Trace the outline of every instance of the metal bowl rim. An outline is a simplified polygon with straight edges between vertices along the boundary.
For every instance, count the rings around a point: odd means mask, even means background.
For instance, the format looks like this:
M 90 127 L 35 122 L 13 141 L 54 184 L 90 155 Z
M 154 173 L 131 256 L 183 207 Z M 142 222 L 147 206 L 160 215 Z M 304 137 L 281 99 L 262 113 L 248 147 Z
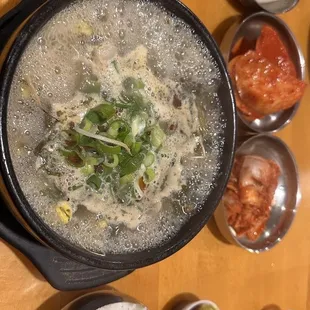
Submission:
M 294 0 L 294 2 L 286 7 L 285 9 L 279 10 L 271 11 L 265 8 L 260 4 L 256 1 L 258 0 L 253 0 L 255 3 L 260 9 L 265 11 L 266 12 L 273 14 L 279 14 L 286 13 L 290 11 L 296 7 L 298 5 L 299 1 L 300 0 Z

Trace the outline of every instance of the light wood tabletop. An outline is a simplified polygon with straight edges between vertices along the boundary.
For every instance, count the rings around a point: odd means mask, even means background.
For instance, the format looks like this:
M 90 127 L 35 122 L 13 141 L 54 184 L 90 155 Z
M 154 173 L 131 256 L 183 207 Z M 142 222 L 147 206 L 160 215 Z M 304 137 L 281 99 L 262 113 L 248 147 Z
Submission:
M 300 108 L 292 123 L 278 134 L 289 145 L 296 157 L 300 171 L 300 177 L 303 199 L 292 227 L 288 234 L 281 243 L 268 253 L 256 255 L 248 253 L 241 249 L 223 242 L 212 219 L 209 223 L 192 242 L 176 254 L 162 262 L 140 270 L 112 284 L 114 288 L 139 300 L 152 310 L 161 309 L 169 309 L 169 302 L 175 298 L 180 298 L 192 294 L 200 298 L 214 300 L 222 310 L 259 310 L 268 304 L 277 304 L 284 310 L 310 310 L 309 254 L 310 250 L 310 137 L 309 131 L 310 103 L 310 88 L 309 86 Z M 0 310 L 26 309 L 57 310 L 82 292 L 58 292 L 49 285 L 27 259 L 17 251 L 4 242 L 0 241 Z M 199 17 L 219 42 L 233 17 L 245 13 L 237 4 L 237 0 L 182 0 Z M 309 51 L 310 9 L 309 0 L 301 0 L 297 7 L 290 12 L 280 16 L 286 21 L 297 38 L 308 61 Z M 0 0 L 0 9 L 1 15 L 19 1 L 16 0 Z

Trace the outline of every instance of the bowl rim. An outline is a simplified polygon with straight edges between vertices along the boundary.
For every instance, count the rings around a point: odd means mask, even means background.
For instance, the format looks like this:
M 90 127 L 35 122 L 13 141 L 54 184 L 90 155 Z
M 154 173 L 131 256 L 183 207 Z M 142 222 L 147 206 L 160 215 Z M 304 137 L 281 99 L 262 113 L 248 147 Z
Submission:
M 193 310 L 196 309 L 194 308 L 198 306 L 205 305 L 211 306 L 216 310 L 220 310 L 220 309 L 217 304 L 210 300 L 209 300 L 203 299 L 205 300 L 199 300 L 195 302 L 189 304 L 185 306 L 182 310 Z
M 292 162 L 296 173 L 297 190 L 295 196 L 296 194 L 296 202 L 294 208 L 295 211 L 292 216 L 289 224 L 283 235 L 267 247 L 256 250 L 249 248 L 239 241 L 238 238 L 232 233 L 232 229 L 233 230 L 227 221 L 226 212 L 225 206 L 221 200 L 219 208 L 222 208 L 222 210 L 226 227 L 229 232 L 229 237 L 232 239 L 227 241 L 231 241 L 241 248 L 251 253 L 258 254 L 269 251 L 281 242 L 288 233 L 293 223 L 302 198 L 300 183 L 299 171 L 296 159 L 292 151 L 284 141 L 278 137 L 268 133 L 262 134 L 255 135 L 251 137 L 245 141 L 237 148 L 236 152 L 236 156 L 238 156 L 238 153 L 246 143 L 251 143 L 253 140 L 262 138 L 262 137 L 270 139 L 276 142 L 281 144 L 284 148 Z
M 25 48 L 37 31 L 56 14 L 75 0 L 50 0 L 37 10 L 25 24 L 17 36 L 5 60 L 0 77 L 1 81 L 0 88 L 0 123 L 1 171 L 5 185 L 17 210 L 30 228 L 30 232 L 37 236 L 41 242 L 61 253 L 65 256 L 90 266 L 112 270 L 131 270 L 153 264 L 170 256 L 179 250 L 195 237 L 204 226 L 216 208 L 224 192 L 232 167 L 236 147 L 237 127 L 237 117 L 233 90 L 226 66 L 219 49 L 215 41 L 207 29 L 194 13 L 178 0 L 149 0 L 173 12 L 177 17 L 182 19 L 195 30 L 207 46 L 215 60 L 221 74 L 223 83 L 227 89 L 227 96 L 230 100 L 226 104 L 229 111 L 228 115 L 231 120 L 230 131 L 226 129 L 227 139 L 230 143 L 224 146 L 229 152 L 223 152 L 221 168 L 218 178 L 221 182 L 217 185 L 216 190 L 212 190 L 213 199 L 209 204 L 209 208 L 203 207 L 208 210 L 202 218 L 200 211 L 200 220 L 192 227 L 187 227 L 186 234 L 184 231 L 181 238 L 174 237 L 166 243 L 161 244 L 157 247 L 138 252 L 117 255 L 113 254 L 104 256 L 73 244 L 52 230 L 33 210 L 25 197 L 15 174 L 10 154 L 7 133 L 7 109 L 11 83 L 20 58 Z M 127 258 L 133 254 L 133 258 Z M 126 255 L 127 259 L 122 258 Z
M 285 7 L 287 8 L 280 10 L 282 9 L 274 10 L 274 11 L 266 9 L 263 5 L 258 3 L 257 0 L 253 0 L 258 7 L 260 9 L 265 11 L 266 12 L 274 14 L 279 14 L 286 13 L 290 11 L 296 7 L 298 5 L 299 1 L 300 0 L 295 0 L 290 4 Z
M 231 52 L 234 46 L 234 42 L 237 35 L 240 31 L 244 24 L 248 23 L 251 19 L 259 17 L 266 17 L 272 19 L 285 29 L 286 33 L 291 39 L 296 49 L 299 61 L 299 64 L 294 63 L 294 65 L 298 67 L 298 72 L 302 81 L 305 81 L 306 77 L 306 63 L 304 54 L 300 45 L 298 42 L 296 37 L 286 22 L 279 17 L 267 11 L 262 11 L 251 14 L 244 18 L 241 17 L 240 19 L 233 23 L 226 33 L 230 32 L 230 29 L 234 29 L 234 32 L 232 38 L 230 38 L 230 42 L 227 54 L 228 55 L 226 61 L 228 65 L 231 59 Z M 250 130 L 258 134 L 271 133 L 275 133 L 283 129 L 290 124 L 297 113 L 303 98 L 293 106 L 292 112 L 288 119 L 282 124 L 278 127 L 272 130 L 261 130 L 254 127 L 249 122 L 245 120 L 241 112 L 237 109 L 238 118 L 243 125 Z

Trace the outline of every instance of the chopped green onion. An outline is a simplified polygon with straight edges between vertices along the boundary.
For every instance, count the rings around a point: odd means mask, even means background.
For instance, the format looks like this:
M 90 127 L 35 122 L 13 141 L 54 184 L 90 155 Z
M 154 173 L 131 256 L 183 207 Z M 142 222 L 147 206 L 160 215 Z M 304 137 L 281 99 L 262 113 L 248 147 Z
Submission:
M 101 87 L 101 83 L 96 80 L 92 80 L 87 78 L 81 85 L 79 89 L 82 92 L 87 94 L 96 93 L 100 93 Z
M 94 124 L 101 124 L 103 123 L 115 115 L 115 110 L 111 105 L 107 104 L 101 104 L 87 112 L 82 122 L 80 127 L 84 130 L 88 131 L 92 128 Z
M 120 164 L 120 165 L 121 171 L 120 169 L 121 176 L 122 176 L 133 173 L 140 169 L 141 166 L 143 162 L 145 155 L 141 152 L 134 156 L 127 155 L 122 161 Z
M 146 183 L 150 183 L 151 182 L 155 179 L 156 175 L 154 169 L 150 168 L 147 168 L 145 172 L 145 175 Z
M 131 152 L 129 148 L 126 144 L 119 141 L 102 136 L 94 134 L 93 134 L 82 129 L 78 127 L 75 127 L 75 130 L 79 133 L 86 136 L 108 143 L 122 147 L 130 154 L 131 154 Z
M 113 171 L 113 168 L 107 167 L 102 164 L 100 165 L 95 166 L 95 171 L 96 173 L 101 175 L 106 176 L 110 175 Z
M 120 123 L 118 121 L 114 121 L 113 124 L 112 122 L 108 130 L 108 135 L 114 138 L 117 138 L 119 129 L 120 129 Z
M 129 109 L 133 106 L 131 104 L 121 103 L 115 103 L 114 106 L 118 108 L 125 109 Z
M 133 138 L 132 134 L 128 134 L 124 140 L 124 143 L 129 147 L 131 147 L 132 146 L 134 142 L 134 138 Z
M 123 86 L 127 91 L 134 90 L 144 89 L 145 86 L 141 79 L 136 79 L 132 77 L 127 77 L 123 82 Z
M 119 146 L 109 146 L 99 141 L 96 141 L 96 151 L 100 154 L 98 155 L 113 154 L 117 154 L 121 153 L 121 147 Z
M 114 138 L 117 138 L 121 140 L 125 139 L 129 132 L 130 131 L 129 128 L 128 124 L 122 120 L 116 120 L 111 123 L 109 128 L 108 131 L 108 135 Z
M 140 92 L 136 91 L 125 92 L 123 91 L 122 90 L 120 98 L 123 103 L 126 103 L 131 105 L 131 109 L 134 109 L 134 111 L 140 111 L 142 107 L 145 107 L 143 97 Z
M 72 166 L 75 167 L 80 168 L 84 166 L 85 164 L 84 160 L 79 156 L 77 152 L 73 151 L 60 150 L 61 154 L 65 157 L 67 163 Z
M 93 125 L 96 122 L 94 122 L 90 119 L 88 117 L 84 117 L 84 118 L 81 124 L 81 128 L 84 130 L 89 131 L 92 129 Z
M 109 162 L 107 158 L 103 163 L 106 167 L 113 168 L 117 167 L 119 163 L 119 157 L 117 155 L 113 154 L 112 157 L 113 158 L 113 162 Z
M 82 136 L 84 135 L 80 136 L 78 144 L 80 145 L 78 146 L 85 147 L 95 149 L 96 147 L 96 140 L 93 139 L 86 136 Z
M 81 170 L 84 175 L 90 175 L 94 173 L 95 171 L 95 170 L 94 166 L 98 164 L 98 159 L 97 159 L 93 157 L 89 157 L 85 159 L 85 165 Z
M 75 191 L 83 187 L 83 185 L 75 185 L 73 186 L 68 188 L 69 191 Z
M 139 153 L 142 147 L 142 142 L 137 142 L 133 143 L 131 150 L 132 150 L 132 154 L 134 154 L 134 155 Z
M 126 122 L 119 120 L 121 121 L 117 121 L 120 123 L 120 126 L 118 135 L 118 139 L 124 140 L 127 135 L 129 134 L 130 130 L 129 126 Z
M 95 172 L 94 167 L 95 166 L 89 165 L 85 165 L 81 170 L 84 175 L 87 176 L 93 174 Z
M 144 118 L 140 115 L 135 115 L 132 121 L 132 133 L 133 137 L 136 137 L 137 135 L 141 135 L 145 129 L 146 125 L 146 122 Z
M 116 60 L 113 60 L 112 63 L 115 69 L 118 74 L 120 73 L 117 62 Z
M 100 177 L 95 174 L 93 175 L 87 179 L 86 183 L 91 187 L 96 190 L 99 190 L 102 184 L 102 179 L 101 181 Z
M 133 182 L 134 178 L 133 174 L 127 174 L 129 175 L 124 175 L 124 176 L 120 178 L 120 184 L 123 185 Z
M 116 112 L 114 108 L 111 104 L 109 104 L 103 103 L 105 104 L 101 104 L 92 109 L 92 111 L 98 112 L 103 121 L 109 120 L 110 118 L 114 116 Z
M 159 125 L 156 125 L 152 130 L 151 132 L 150 141 L 153 147 L 155 147 L 157 150 L 160 147 L 166 138 L 166 136 L 164 132 L 160 127 Z
M 150 167 L 155 161 L 155 155 L 151 152 L 147 153 L 147 154 L 143 162 L 143 163 L 146 167 Z
M 100 124 L 102 121 L 101 117 L 100 117 L 99 113 L 93 110 L 90 110 L 85 116 L 85 118 L 93 124 Z

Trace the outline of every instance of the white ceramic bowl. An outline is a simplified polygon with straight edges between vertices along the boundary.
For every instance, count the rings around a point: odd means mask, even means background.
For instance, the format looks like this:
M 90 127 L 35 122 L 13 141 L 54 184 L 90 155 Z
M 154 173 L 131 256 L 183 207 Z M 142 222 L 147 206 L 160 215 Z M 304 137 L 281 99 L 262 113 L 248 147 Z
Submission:
M 195 310 L 196 308 L 197 307 L 205 305 L 213 307 L 216 310 L 220 310 L 218 306 L 214 303 L 212 301 L 206 300 L 200 300 L 202 301 L 198 301 L 190 304 L 183 308 L 182 310 Z

